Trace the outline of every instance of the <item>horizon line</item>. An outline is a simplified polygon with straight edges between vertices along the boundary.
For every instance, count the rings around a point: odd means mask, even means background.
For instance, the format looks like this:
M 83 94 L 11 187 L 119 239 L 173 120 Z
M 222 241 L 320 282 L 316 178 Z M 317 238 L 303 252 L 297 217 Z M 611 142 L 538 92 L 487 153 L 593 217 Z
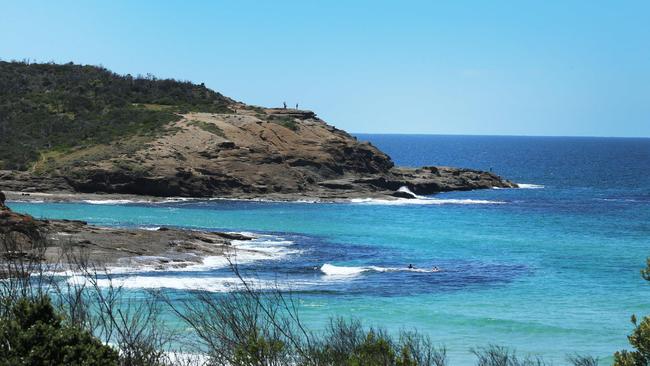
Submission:
M 353 135 L 393 135 L 416 136 L 451 136 L 486 137 L 531 137 L 554 138 L 600 138 L 605 139 L 609 138 L 612 139 L 616 138 L 621 139 L 650 139 L 650 136 L 606 136 L 584 135 L 534 135 L 512 134 L 476 134 L 454 133 L 408 133 L 386 132 L 349 132 Z

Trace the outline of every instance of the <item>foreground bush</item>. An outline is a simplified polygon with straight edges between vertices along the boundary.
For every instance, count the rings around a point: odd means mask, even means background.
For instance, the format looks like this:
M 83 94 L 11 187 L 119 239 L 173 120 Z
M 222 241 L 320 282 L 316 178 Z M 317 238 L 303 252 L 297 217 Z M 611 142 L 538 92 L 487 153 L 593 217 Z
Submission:
M 15 303 L 10 310 L 8 315 L 0 319 L 0 365 L 14 366 L 65 365 L 86 365 L 109 366 L 118 365 L 118 354 L 110 347 L 105 345 L 86 331 L 63 323 L 61 317 L 57 315 L 47 296 L 32 300 L 22 299 Z
M 628 338 L 630 345 L 635 349 L 632 351 L 623 350 L 615 353 L 614 357 L 615 359 L 614 366 L 646 366 L 650 365 L 650 318 L 645 316 L 639 324 L 637 321 L 636 316 L 632 316 L 631 320 L 635 327 L 632 333 Z M 644 280 L 650 282 L 650 258 L 648 258 L 646 262 L 646 268 L 641 271 L 641 275 Z
M 638 324 L 635 317 L 632 317 L 632 323 L 636 326 L 632 333 L 628 338 L 629 342 L 635 350 L 631 351 L 627 351 L 625 350 L 616 352 L 614 366 L 645 366 L 650 365 L 650 318 L 646 317 Z

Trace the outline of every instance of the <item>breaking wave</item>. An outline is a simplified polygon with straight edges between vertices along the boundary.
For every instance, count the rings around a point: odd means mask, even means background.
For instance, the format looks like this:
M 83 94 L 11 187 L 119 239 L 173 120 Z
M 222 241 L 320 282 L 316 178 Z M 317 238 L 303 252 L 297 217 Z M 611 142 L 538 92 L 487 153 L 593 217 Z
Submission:
M 544 185 L 533 184 L 521 183 L 517 183 L 518 187 L 521 189 L 540 189 L 544 188 Z
M 244 289 L 241 280 L 237 277 L 189 277 L 167 276 L 128 276 L 108 279 L 97 279 L 96 284 L 98 287 L 105 288 L 112 286 L 128 289 L 163 289 L 190 290 L 199 290 L 213 292 L 230 292 Z M 254 278 L 245 278 L 244 280 L 249 287 L 258 290 L 292 290 L 311 285 L 310 283 L 294 282 L 288 284 L 284 283 L 280 284 L 276 281 L 272 280 L 265 280 Z M 78 285 L 87 283 L 88 279 L 83 276 L 72 276 L 67 279 L 68 283 Z
M 395 267 L 364 266 L 355 267 L 353 266 L 348 267 L 344 266 L 338 266 L 327 263 L 320 267 L 320 269 L 326 276 L 336 276 L 347 277 L 356 276 L 366 272 L 406 272 L 429 273 L 439 272 L 441 270 L 412 268 L 402 267 L 403 268 Z

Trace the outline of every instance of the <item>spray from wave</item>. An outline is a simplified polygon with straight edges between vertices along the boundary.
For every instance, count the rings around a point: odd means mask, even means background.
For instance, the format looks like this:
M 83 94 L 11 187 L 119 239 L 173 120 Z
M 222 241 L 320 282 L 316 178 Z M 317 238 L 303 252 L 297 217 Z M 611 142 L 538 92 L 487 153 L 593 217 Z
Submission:
M 543 189 L 544 187 L 544 185 L 533 184 L 523 183 L 517 183 L 518 187 L 521 189 Z

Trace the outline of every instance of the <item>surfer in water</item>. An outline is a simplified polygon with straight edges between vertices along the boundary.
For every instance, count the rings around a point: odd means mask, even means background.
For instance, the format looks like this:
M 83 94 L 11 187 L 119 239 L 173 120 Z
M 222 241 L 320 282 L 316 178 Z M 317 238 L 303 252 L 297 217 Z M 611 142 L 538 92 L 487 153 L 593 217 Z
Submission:
M 431 271 L 434 272 L 438 272 L 441 270 L 436 266 L 434 266 Z
M 414 269 L 415 267 L 411 264 L 409 264 L 407 268 L 410 269 Z

